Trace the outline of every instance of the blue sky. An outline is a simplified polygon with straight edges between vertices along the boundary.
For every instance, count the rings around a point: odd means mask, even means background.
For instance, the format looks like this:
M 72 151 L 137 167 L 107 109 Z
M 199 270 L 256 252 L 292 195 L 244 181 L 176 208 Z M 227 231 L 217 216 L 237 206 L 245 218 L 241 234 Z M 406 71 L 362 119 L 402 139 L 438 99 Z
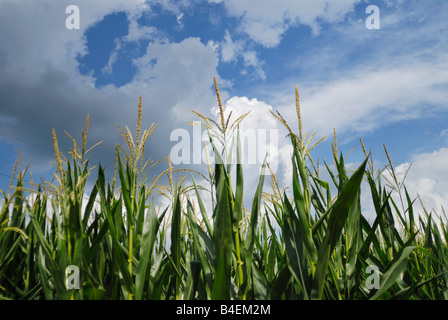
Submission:
M 92 161 L 113 169 L 114 145 L 122 142 L 115 125 L 135 127 L 138 97 L 143 96 L 143 118 L 147 128 L 153 121 L 159 126 L 148 142 L 148 152 L 154 160 L 168 156 L 175 142 L 170 141 L 170 133 L 177 128 L 192 129 L 185 123 L 196 119 L 189 110 L 196 110 L 213 117 L 217 106 L 212 77 L 217 77 L 226 112 L 233 110 L 235 115 L 253 110 L 245 123 L 246 128 L 283 130 L 280 124 L 270 116 L 269 110 L 279 110 L 293 129 L 297 130 L 294 91 L 295 85 L 299 88 L 304 128 L 327 138 L 315 151 L 312 157 L 330 161 L 333 129 L 337 131 L 339 149 L 345 154 L 356 147 L 347 160 L 354 165 L 363 159 L 359 138 L 372 150 L 378 170 L 386 164 L 384 143 L 400 173 L 413 164 L 407 179 L 410 190 L 425 199 L 429 207 L 437 210 L 448 201 L 448 83 L 448 2 L 441 0 L 418 1 L 302 0 L 284 0 L 280 1 L 242 0 L 152 1 L 136 0 L 60 1 L 0 0 L 0 189 L 7 188 L 14 161 L 21 149 L 24 163 L 30 162 L 34 177 L 51 174 L 53 160 L 51 131 L 54 127 L 64 151 L 70 149 L 70 140 L 64 136 L 64 130 L 79 136 L 87 115 L 91 117 L 90 143 L 103 140 L 103 144 L 92 152 Z M 288 142 L 281 133 L 277 147 L 279 154 L 279 178 L 287 186 L 290 171 L 288 160 Z M 67 5 L 78 5 L 80 12 L 80 30 L 68 30 L 65 25 Z M 366 29 L 366 7 L 373 4 L 380 9 L 380 30 Z M 248 168 L 247 189 L 251 189 L 256 183 L 258 167 Z

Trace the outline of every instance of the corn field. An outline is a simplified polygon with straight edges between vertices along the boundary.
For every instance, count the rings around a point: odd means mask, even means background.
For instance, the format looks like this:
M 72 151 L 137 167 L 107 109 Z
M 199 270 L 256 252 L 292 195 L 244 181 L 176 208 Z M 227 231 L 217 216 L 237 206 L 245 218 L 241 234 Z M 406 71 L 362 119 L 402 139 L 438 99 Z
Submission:
M 333 163 L 324 166 L 332 180 L 322 181 L 311 156 L 313 135 L 302 134 L 298 92 L 296 87 L 296 104 L 300 130 L 294 134 L 280 113 L 272 113 L 289 131 L 289 138 L 294 151 L 292 158 L 292 185 L 280 188 L 274 175 L 264 175 L 271 167 L 265 162 L 261 168 L 257 190 L 243 190 L 244 173 L 241 164 L 232 165 L 225 162 L 229 155 L 221 150 L 232 136 L 235 140 L 237 158 L 241 156 L 238 127 L 246 115 L 231 122 L 224 117 L 216 80 L 215 86 L 221 113 L 221 123 L 195 112 L 208 130 L 214 148 L 215 164 L 208 167 L 208 176 L 189 170 L 173 169 L 168 158 L 169 168 L 148 182 L 151 169 L 160 162 L 145 161 L 145 144 L 156 125 L 141 133 L 141 99 L 139 106 L 137 131 L 134 137 L 128 128 L 120 131 L 125 143 L 116 147 L 116 167 L 113 180 L 109 180 L 103 167 L 90 167 L 87 147 L 88 119 L 79 144 L 72 136 L 73 147 L 65 157 L 59 149 L 57 135 L 53 130 L 56 169 L 52 180 L 26 186 L 24 180 L 28 168 L 22 171 L 19 159 L 13 171 L 15 182 L 0 198 L 0 299 L 9 300 L 302 300 L 366 300 L 370 299 L 443 300 L 448 299 L 448 228 L 444 220 L 437 222 L 431 213 L 415 211 L 416 207 L 405 186 L 395 179 L 396 188 L 388 189 L 380 170 L 374 170 L 372 156 L 364 150 L 365 159 L 354 172 L 346 168 L 344 155 L 338 153 L 336 142 L 333 146 Z M 367 183 L 376 218 L 368 222 L 361 206 L 361 183 Z M 79 269 L 79 284 L 75 288 L 69 285 L 67 269 L 70 265 Z M 212 211 L 208 210 L 202 195 L 204 190 L 212 195 Z M 164 197 L 170 203 L 165 207 L 156 207 L 154 197 Z M 252 195 L 252 204 L 246 208 L 242 195 Z M 197 183 L 198 177 L 210 184 L 208 188 Z M 394 169 L 391 161 L 386 167 L 394 178 Z M 167 185 L 159 185 L 162 177 L 169 177 Z M 87 178 L 95 180 L 87 191 Z M 379 283 L 374 283 L 372 275 L 377 275 Z M 397 204 L 397 195 L 403 201 Z M 265 189 L 270 182 L 269 194 Z

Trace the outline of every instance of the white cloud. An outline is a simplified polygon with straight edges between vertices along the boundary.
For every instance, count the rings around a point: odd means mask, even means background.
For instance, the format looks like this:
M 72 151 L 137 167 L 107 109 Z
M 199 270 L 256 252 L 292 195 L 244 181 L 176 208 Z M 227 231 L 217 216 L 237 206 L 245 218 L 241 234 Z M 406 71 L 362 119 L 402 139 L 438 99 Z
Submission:
M 356 0 L 331 1 L 325 0 L 281 0 L 277 1 L 243 0 L 229 0 L 224 2 L 229 14 L 233 16 L 242 17 L 242 28 L 253 40 L 267 47 L 273 47 L 279 44 L 282 36 L 289 27 L 302 24 L 309 26 L 315 35 L 319 32 L 320 22 L 336 22 L 342 19 L 353 10 L 353 6 L 360 1 Z
M 445 129 L 441 131 L 440 134 L 441 137 L 447 137 L 448 135 L 448 129 Z
M 151 110 L 161 115 L 161 121 L 172 122 L 173 117 L 177 121 L 185 122 L 191 114 L 189 110 L 205 111 L 216 101 L 210 88 L 213 78 L 217 74 L 218 58 L 213 46 L 202 44 L 199 38 L 188 38 L 178 43 L 173 43 L 166 41 L 160 41 L 148 44 L 146 53 L 142 56 L 133 60 L 133 64 L 138 68 L 133 81 L 121 88 L 124 92 L 137 89 L 149 96 L 147 100 L 157 99 L 157 104 L 151 102 L 154 108 L 159 108 L 159 111 Z
M 182 29 L 184 26 L 183 22 L 183 18 L 184 14 L 182 13 L 178 13 L 180 14 L 177 14 L 176 18 L 178 26 L 178 28 Z
M 121 48 L 121 44 L 116 38 L 116 45 L 113 51 L 110 56 L 106 66 L 103 67 L 101 71 L 104 74 L 108 74 L 108 75 L 112 74 L 113 70 L 113 66 L 116 62 L 118 55 L 118 53 Z
M 276 175 L 283 170 L 282 155 L 280 148 L 284 142 L 282 138 L 277 120 L 271 115 L 272 106 L 256 99 L 250 99 L 246 97 L 233 97 L 225 101 L 223 108 L 226 120 L 231 112 L 230 124 L 244 114 L 250 112 L 239 125 L 242 156 L 242 164 L 244 176 L 245 205 L 250 208 L 253 195 L 257 187 L 259 180 L 263 162 L 267 153 L 269 154 L 267 160 Z M 212 112 L 217 123 L 220 123 L 219 108 L 213 108 Z M 234 162 L 236 164 L 236 152 L 233 148 Z M 265 175 L 270 176 L 270 170 L 266 168 Z M 235 166 L 232 166 L 232 176 L 235 172 Z M 268 184 L 265 184 L 264 192 L 268 190 Z M 232 177 L 232 182 L 236 184 L 236 179 Z M 236 141 L 233 146 L 236 148 Z
M 227 29 L 225 33 L 224 39 L 219 45 L 221 56 L 222 62 L 232 62 L 236 61 L 241 57 L 246 68 L 241 71 L 244 75 L 249 73 L 248 69 L 253 67 L 255 73 L 260 79 L 265 80 L 266 78 L 265 72 L 264 72 L 262 67 L 264 62 L 259 59 L 257 52 L 253 50 L 247 49 L 248 45 L 247 42 L 242 39 L 239 39 L 235 41 L 231 38 L 230 32 Z
M 242 53 L 245 67 L 252 67 L 255 69 L 255 73 L 260 79 L 264 80 L 266 79 L 266 75 L 262 67 L 264 63 L 261 61 L 259 59 L 256 51 L 252 50 L 248 50 Z
M 11 119 L 2 123 L 2 131 L 14 137 L 49 147 L 45 150 L 36 150 L 25 144 L 19 145 L 24 158 L 32 161 L 31 172 L 43 172 L 52 168 L 50 162 L 53 158 L 51 139 L 51 129 L 55 127 L 62 150 L 67 151 L 70 145 L 64 134 L 64 130 L 77 137 L 84 125 L 87 114 L 91 114 L 88 144 L 103 140 L 103 144 L 92 152 L 92 163 L 99 161 L 113 171 L 113 156 L 115 143 L 123 143 L 115 125 L 135 127 L 138 97 L 143 96 L 143 125 L 145 130 L 153 121 L 160 125 L 148 142 L 147 151 L 155 161 L 169 155 L 169 131 L 185 123 L 188 110 L 193 109 L 201 111 L 209 109 L 216 100 L 211 89 L 213 75 L 219 77 L 216 67 L 219 61 L 218 53 L 210 46 L 202 44 L 197 38 L 189 38 L 175 44 L 163 39 L 155 40 L 158 35 L 155 29 L 138 25 L 136 21 L 141 14 L 149 8 L 143 0 L 113 1 L 78 1 L 81 17 L 81 30 L 69 30 L 65 28 L 66 3 L 50 1 L 0 1 L 0 94 L 1 98 L 0 111 L 3 119 Z M 97 89 L 94 84 L 95 80 L 91 75 L 80 75 L 76 58 L 89 53 L 84 33 L 89 26 L 93 26 L 105 16 L 123 10 L 127 13 L 130 26 L 128 35 L 119 39 L 104 71 L 112 71 L 114 61 L 120 53 L 120 45 L 127 41 L 152 40 L 142 58 L 134 60 L 138 71 L 132 82 L 120 88 L 110 85 Z M 20 12 L 20 20 L 14 13 Z
M 292 181 L 293 181 L 292 177 L 293 173 L 292 161 L 293 149 L 292 144 L 286 144 L 281 147 L 279 151 L 280 158 L 280 162 L 283 169 L 282 181 L 279 181 L 280 187 L 284 186 L 288 186 L 288 187 L 292 186 Z M 277 179 L 279 178 L 278 176 Z
M 245 41 L 226 33 L 219 52 L 214 41 L 205 45 L 197 38 L 188 38 L 176 43 L 161 39 L 155 28 L 139 25 L 136 19 L 150 8 L 144 0 L 77 1 L 81 14 L 81 30 L 66 30 L 65 25 L 65 7 L 72 3 L 61 1 L 4 1 L 0 1 L 0 105 L 2 128 L 18 138 L 36 139 L 35 142 L 51 147 L 51 128 L 56 127 L 59 138 L 63 139 L 63 130 L 74 133 L 81 130 L 87 113 L 91 114 L 91 125 L 89 141 L 93 143 L 105 139 L 105 150 L 113 156 L 113 147 L 117 141 L 116 122 L 123 126 L 135 123 L 136 107 L 139 95 L 143 95 L 144 127 L 154 121 L 159 124 L 155 139 L 150 138 L 149 152 L 155 161 L 169 154 L 168 131 L 192 119 L 188 110 L 193 109 L 204 112 L 217 103 L 210 86 L 214 75 L 223 84 L 217 72 L 220 52 L 222 61 L 229 62 L 242 58 L 246 67 L 253 67 L 263 79 L 262 62 L 256 52 L 250 49 Z M 378 128 L 385 122 L 416 118 L 428 111 L 427 104 L 437 108 L 446 108 L 448 73 L 447 55 L 430 52 L 439 51 L 443 46 L 410 53 L 389 63 L 384 61 L 393 57 L 393 50 L 385 50 L 384 57 L 325 82 L 299 84 L 304 122 L 306 126 L 318 131 L 319 136 L 331 134 L 334 126 L 341 132 L 361 132 Z M 223 3 L 230 14 L 242 18 L 241 29 L 255 41 L 267 47 L 276 46 L 288 28 L 300 24 L 308 25 L 315 33 L 319 32 L 319 22 L 338 22 L 351 12 L 357 0 L 335 1 L 282 1 L 230 0 Z M 78 73 L 77 55 L 88 55 L 84 33 L 88 27 L 96 24 L 106 15 L 121 10 L 128 11 L 129 34 L 120 39 L 104 70 L 110 72 L 120 51 L 119 45 L 127 41 L 152 40 L 143 56 L 133 61 L 138 71 L 132 82 L 120 88 L 110 85 L 100 89 L 94 88 L 94 78 Z M 427 201 L 428 207 L 438 209 L 448 196 L 444 190 L 448 190 L 447 173 L 443 164 L 448 162 L 448 150 L 441 149 L 436 152 L 414 156 L 412 169 L 407 178 L 410 190 Z M 225 103 L 226 115 L 233 109 L 233 119 L 249 110 L 253 110 L 241 127 L 248 129 L 276 129 L 279 125 L 270 113 L 272 106 L 260 100 L 234 96 Z M 290 185 L 291 169 L 291 147 L 280 133 L 277 151 L 285 185 Z M 292 90 L 286 94 L 280 90 L 274 104 L 287 119 L 296 119 Z M 259 163 L 244 171 L 248 196 L 257 183 L 260 167 Z M 40 164 L 47 169 L 49 156 L 40 155 L 29 149 L 23 152 L 34 160 L 44 159 Z M 404 40 L 412 41 L 415 30 L 410 27 L 399 34 Z M 417 29 L 419 37 L 429 34 L 437 34 L 437 27 Z M 166 7 L 175 14 L 179 23 L 183 23 L 182 12 L 175 5 Z M 384 26 L 396 24 L 399 16 L 384 19 Z M 431 53 L 436 60 L 418 60 L 419 55 L 426 57 Z
M 348 72 L 335 80 L 322 83 L 307 83 L 299 87 L 302 114 L 305 126 L 313 131 L 318 131 L 320 136 L 329 136 L 335 127 L 339 133 L 361 133 L 371 131 L 387 123 L 411 119 L 416 119 L 431 111 L 446 109 L 446 103 L 448 95 L 444 87 L 448 82 L 448 63 L 429 63 L 414 61 L 413 67 L 409 68 L 408 64 L 394 66 L 388 65 L 378 66 L 377 71 L 369 66 Z M 274 99 L 281 113 L 287 117 L 293 117 L 295 113 L 293 91 L 285 93 L 283 88 Z
M 448 148 L 442 148 L 432 152 L 422 153 L 414 155 L 409 163 L 404 163 L 397 166 L 395 170 L 398 181 L 402 181 L 405 177 L 404 183 L 412 199 L 418 196 L 422 199 L 423 204 L 428 212 L 434 210 L 437 214 L 441 214 L 441 207 L 448 208 L 448 168 L 446 164 L 448 163 Z M 417 199 L 416 206 L 418 207 L 421 205 Z M 391 178 L 389 174 L 385 174 L 390 179 Z
M 125 41 L 132 42 L 148 39 L 148 40 L 153 39 L 156 35 L 157 37 L 157 29 L 153 27 L 149 26 L 140 26 L 135 18 L 131 18 L 129 22 L 129 30 L 128 34 L 124 38 Z
M 224 40 L 221 44 L 220 49 L 221 47 L 221 57 L 224 62 L 228 62 L 235 61 L 238 55 L 240 55 L 243 50 L 244 44 L 242 40 L 239 40 L 235 42 L 232 39 L 228 30 L 226 30 L 224 38 Z
M 242 162 L 249 167 L 251 163 L 256 165 L 255 170 L 259 172 L 267 151 L 271 151 L 273 162 L 278 154 L 279 137 L 278 132 L 278 123 L 271 113 L 272 107 L 265 103 L 254 98 L 249 100 L 247 97 L 232 97 L 224 104 L 224 120 L 232 113 L 229 125 L 241 116 L 250 112 L 239 125 L 240 134 L 242 142 L 243 152 L 246 157 Z M 215 115 L 216 119 L 218 120 L 219 109 L 215 107 L 212 111 Z M 256 163 L 253 163 L 253 158 L 256 158 Z M 250 152 L 252 151 L 256 153 L 256 156 Z M 271 146 L 272 150 L 268 150 L 269 146 Z
M 118 11 L 127 11 L 134 15 L 148 8 L 143 0 L 132 0 L 128 1 L 114 0 L 102 0 L 93 2 L 85 0 L 77 1 L 76 5 L 80 8 L 81 30 L 67 30 L 65 24 L 65 20 L 69 15 L 65 13 L 66 7 L 71 4 L 67 1 L 57 1 L 45 0 L 37 2 L 28 0 L 20 1 L 9 1 L 5 0 L 0 3 L 0 40 L 3 45 L 1 49 L 5 54 L 8 61 L 8 68 L 11 72 L 27 74 L 27 79 L 32 80 L 38 78 L 48 65 L 55 67 L 74 70 L 78 67 L 74 58 L 79 54 L 83 55 L 87 53 L 83 36 L 85 30 L 99 21 L 106 15 Z

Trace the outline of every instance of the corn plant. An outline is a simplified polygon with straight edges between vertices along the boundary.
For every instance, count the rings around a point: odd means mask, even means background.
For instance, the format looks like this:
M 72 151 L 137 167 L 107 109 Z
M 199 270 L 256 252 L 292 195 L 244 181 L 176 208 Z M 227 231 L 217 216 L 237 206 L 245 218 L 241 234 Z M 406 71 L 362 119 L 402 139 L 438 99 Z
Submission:
M 357 300 L 374 299 L 438 300 L 448 298 L 448 228 L 445 219 L 438 219 L 435 212 L 417 212 L 415 204 L 403 181 L 398 180 L 386 148 L 388 163 L 384 170 L 374 170 L 372 156 L 361 142 L 365 157 L 355 171 L 349 171 L 345 164 L 347 155 L 338 152 L 336 133 L 332 151 L 332 163 L 323 162 L 331 181 L 322 181 L 318 160 L 316 165 L 310 153 L 323 139 L 313 143 L 314 134 L 303 133 L 299 94 L 296 86 L 296 107 L 299 130 L 296 134 L 278 111 L 271 114 L 286 127 L 294 151 L 292 157 L 292 185 L 280 186 L 267 161 L 262 164 L 256 190 L 244 190 L 244 174 L 242 165 L 239 126 L 248 113 L 231 122 L 231 114 L 225 119 L 216 79 L 215 86 L 220 113 L 220 122 L 194 111 L 208 131 L 215 158 L 214 166 L 207 165 L 208 176 L 192 170 L 173 168 L 168 157 L 168 169 L 148 180 L 153 167 L 165 160 L 145 160 L 145 144 L 156 127 L 155 123 L 141 133 L 142 114 L 141 97 L 138 108 L 137 131 L 134 137 L 128 128 L 117 127 L 125 142 L 125 147 L 118 145 L 115 150 L 115 170 L 111 182 L 103 166 L 90 167 L 87 148 L 88 118 L 81 136 L 81 145 L 67 132 L 73 146 L 67 158 L 60 149 L 54 129 L 55 171 L 52 181 L 31 182 L 27 188 L 25 179 L 29 166 L 22 170 L 20 156 L 16 163 L 8 190 L 1 193 L 0 230 L 0 298 L 23 300 L 95 299 L 112 300 L 207 300 L 211 299 L 256 300 Z M 361 186 L 365 183 L 376 214 L 372 222 L 367 220 L 361 202 Z M 79 269 L 79 288 L 69 282 L 71 267 Z M 155 208 L 156 197 L 167 198 L 168 204 L 164 207 Z M 205 204 L 202 194 L 203 189 L 211 194 L 211 209 Z M 266 190 L 265 170 L 271 170 L 271 189 Z M 244 193 L 253 197 L 250 206 L 244 205 Z M 373 283 L 369 270 L 373 265 L 378 281 Z M 161 178 L 167 174 L 169 185 L 160 185 Z M 238 160 L 234 166 L 231 161 L 234 151 Z M 201 177 L 208 187 L 196 182 L 197 177 Z M 87 179 L 95 181 L 88 191 Z

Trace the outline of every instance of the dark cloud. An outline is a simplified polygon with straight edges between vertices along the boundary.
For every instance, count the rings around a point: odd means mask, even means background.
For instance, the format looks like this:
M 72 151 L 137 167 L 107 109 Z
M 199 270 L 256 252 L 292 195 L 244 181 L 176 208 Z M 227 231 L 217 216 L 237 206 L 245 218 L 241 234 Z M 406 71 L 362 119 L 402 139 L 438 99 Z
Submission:
M 89 54 L 83 34 L 74 35 L 63 30 L 50 28 L 53 24 L 44 20 L 53 17 L 40 12 L 34 16 L 33 24 L 43 24 L 39 33 L 34 33 L 32 28 L 27 31 L 14 18 L 3 19 L 0 39 L 10 40 L 0 42 L 0 133 L 4 134 L 0 139 L 16 145 L 22 152 L 24 162 L 31 162 L 31 171 L 42 173 L 53 169 L 50 163 L 54 160 L 52 137 L 52 128 L 56 131 L 61 150 L 66 154 L 72 146 L 71 140 L 64 134 L 65 130 L 80 142 L 87 115 L 90 115 L 88 147 L 101 140 L 103 143 L 91 152 L 91 163 L 96 164 L 100 162 L 113 174 L 114 158 L 114 149 L 117 143 L 125 144 L 117 129 L 117 123 L 123 129 L 128 125 L 134 135 L 137 119 L 138 96 L 143 96 L 143 116 L 142 131 L 147 129 L 154 122 L 159 126 L 147 142 L 146 154 L 155 161 L 169 155 L 171 144 L 169 140 L 170 132 L 179 126 L 188 128 L 186 122 L 194 119 L 188 110 L 192 108 L 206 113 L 215 103 L 212 87 L 212 79 L 217 73 L 218 56 L 213 49 L 193 38 L 177 43 L 166 42 L 150 44 L 146 52 L 136 63 L 138 72 L 132 82 L 118 88 L 112 85 L 95 88 L 95 78 L 88 74 L 80 74 L 76 57 Z M 38 4 L 30 2 L 20 18 L 25 19 L 33 16 L 32 6 L 37 10 Z M 95 15 L 93 7 L 89 15 L 101 19 L 102 15 Z M 7 10 L 20 9 L 20 3 L 16 8 L 11 3 Z M 3 155 L 0 151 L 1 156 L 15 159 L 17 155 Z M 90 18 L 89 24 L 95 29 L 94 19 Z M 161 164 L 156 171 L 160 172 L 164 168 Z M 22 37 L 22 41 L 12 40 Z M 8 13 L 3 11 L 2 18 Z

